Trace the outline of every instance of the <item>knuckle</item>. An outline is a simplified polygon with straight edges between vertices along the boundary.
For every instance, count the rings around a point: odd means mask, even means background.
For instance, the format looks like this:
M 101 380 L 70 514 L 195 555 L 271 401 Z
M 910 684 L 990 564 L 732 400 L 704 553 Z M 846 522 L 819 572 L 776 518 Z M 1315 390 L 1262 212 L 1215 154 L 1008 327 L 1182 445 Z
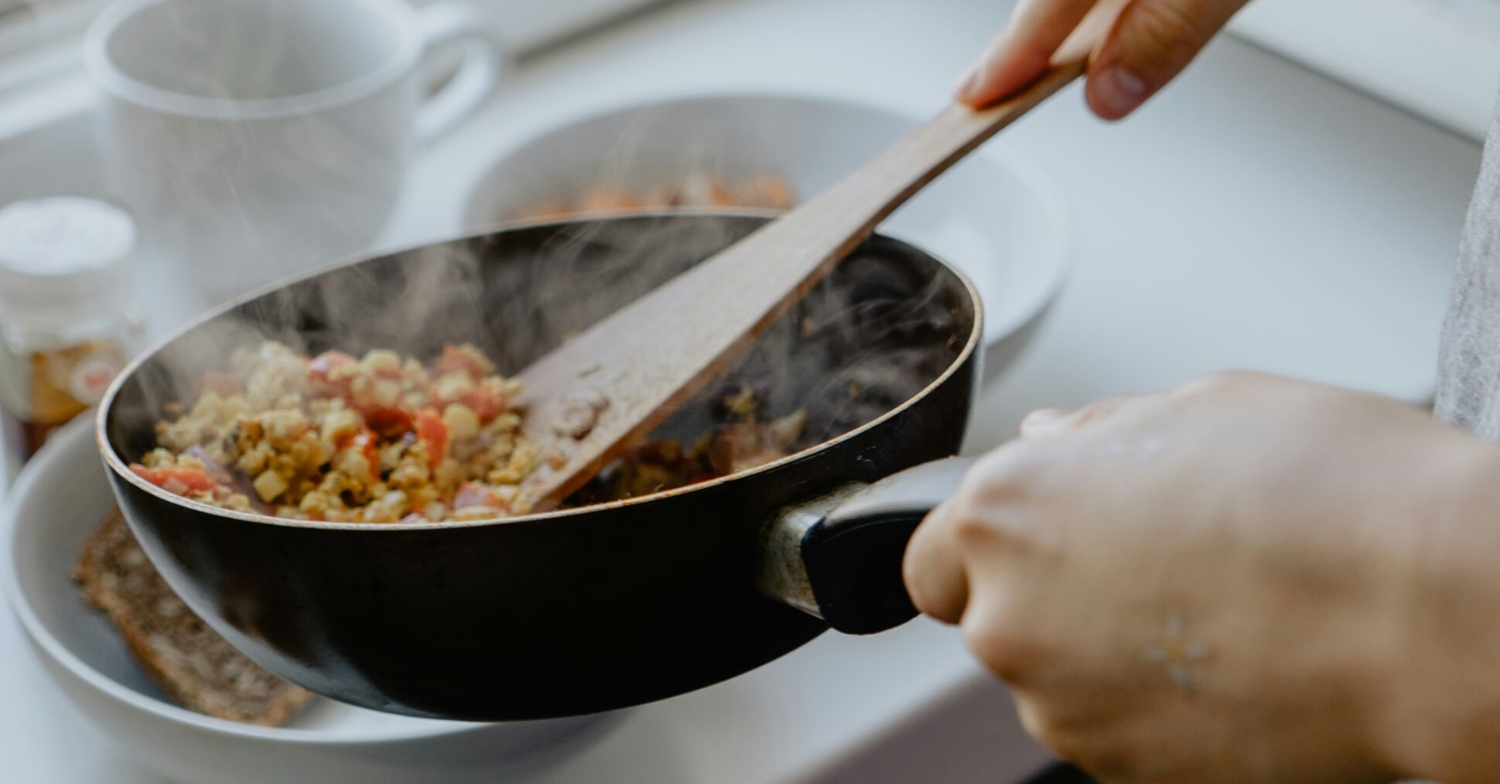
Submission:
M 1235 370 L 1221 370 L 1221 372 L 1214 373 L 1194 379 L 1186 384 L 1182 385 L 1182 394 L 1206 394 L 1232 387 L 1241 381 L 1241 375 Z
M 1206 396 L 1221 390 L 1234 383 L 1229 373 L 1214 373 L 1196 378 L 1184 384 L 1174 391 L 1174 396 L 1180 398 L 1192 398 Z
M 1074 425 L 1075 430 L 1082 432 L 1098 428 L 1127 427 L 1132 424 L 1155 416 L 1163 406 L 1166 397 L 1159 394 L 1144 394 L 1123 396 L 1101 400 L 1080 412 Z
M 1101 748 L 1096 745 L 1086 750 L 1080 750 L 1079 756 L 1074 758 L 1075 762 L 1089 771 L 1094 777 L 1113 782 L 1141 781 L 1142 771 L 1139 756 L 1129 749 L 1119 747 Z
M 944 513 L 945 504 L 917 529 L 909 544 L 902 563 L 903 578 L 914 606 L 924 614 L 946 623 L 957 623 L 961 618 L 967 604 L 967 566 L 963 554 L 949 543 L 949 516 Z
M 1204 15 L 1197 12 L 1193 4 L 1179 0 L 1160 0 L 1149 2 L 1136 2 L 1128 5 L 1126 23 L 1130 32 L 1132 49 L 1137 56 L 1145 59 L 1151 64 L 1173 68 L 1185 65 L 1213 33 L 1204 20 Z
M 1023 697 L 1018 694 L 1016 700 L 1019 719 L 1024 730 L 1034 739 L 1060 758 L 1076 764 L 1085 769 L 1093 776 L 1102 780 L 1114 782 L 1137 781 L 1140 771 L 1138 756 L 1130 749 L 1104 741 L 1098 731 L 1062 720 L 1046 700 L 1030 696 Z
M 909 593 L 915 608 L 921 613 L 942 623 L 951 624 L 959 622 L 964 610 L 963 597 L 957 596 L 949 592 L 945 592 L 926 584 L 909 581 Z
M 963 486 L 964 490 L 972 491 L 979 487 L 1002 484 L 1008 481 L 1024 466 L 1028 452 L 1023 443 L 1013 441 L 982 456 L 966 477 Z
M 1013 442 L 1008 445 L 992 452 L 982 458 L 964 479 L 954 499 L 956 508 L 968 512 L 978 509 L 986 509 L 1016 499 L 1025 483 L 1030 463 L 1029 451 L 1023 448 L 1021 442 Z
M 1081 411 L 1076 419 L 1075 425 L 1079 426 L 1107 419 L 1136 400 L 1137 396 L 1123 395 L 1104 399 L 1091 404 Z
M 1069 416 L 1067 412 L 1050 408 L 1045 408 L 1033 411 L 1024 418 L 1019 428 L 1021 437 L 1027 438 L 1059 430 L 1061 425 L 1065 425 Z
M 1024 692 L 1016 690 L 1013 694 L 1019 722 L 1026 733 L 1034 739 L 1041 743 L 1049 724 L 1040 699 Z
M 1026 538 L 1027 524 L 1038 500 L 1049 493 L 1052 482 L 1049 466 L 1055 462 L 1053 447 L 1018 441 L 1013 442 L 982 457 L 965 478 L 952 498 L 942 506 L 941 528 L 947 540 L 962 548 L 1001 544 L 1019 546 Z
M 1090 756 L 1091 748 L 1084 737 L 1075 732 L 1068 731 L 1057 722 L 1044 720 L 1031 733 L 1036 740 L 1061 758 L 1081 764 L 1085 764 Z
M 980 545 L 989 541 L 996 536 L 997 532 L 987 519 L 974 515 L 967 515 L 954 522 L 952 529 L 953 541 L 962 546 L 970 547 Z
M 1184 398 L 1207 396 L 1218 394 L 1257 383 L 1262 376 L 1258 373 L 1231 370 L 1212 373 L 1193 380 L 1184 385 L 1177 390 L 1177 397 Z
M 1049 653 L 1043 646 L 1019 632 L 1012 633 L 1012 629 L 1017 629 L 1017 625 L 1006 621 L 1006 613 L 997 617 L 993 615 L 979 623 L 965 622 L 963 631 L 966 644 L 977 659 L 998 678 L 1014 686 L 1034 682 L 1037 674 L 1049 659 Z
M 1013 692 L 1021 725 L 1028 734 L 1059 757 L 1079 765 L 1101 781 L 1118 782 L 1157 781 L 1160 765 L 1155 761 L 1170 754 L 1168 749 L 1140 743 L 1139 729 L 1113 721 L 1101 721 L 1093 704 L 1081 704 L 1068 695 L 1016 687 Z
M 1002 508 L 1003 499 L 992 497 L 969 506 L 951 523 L 951 541 L 962 552 L 1021 552 L 1028 541 L 1023 526 L 1018 524 L 1020 517 Z

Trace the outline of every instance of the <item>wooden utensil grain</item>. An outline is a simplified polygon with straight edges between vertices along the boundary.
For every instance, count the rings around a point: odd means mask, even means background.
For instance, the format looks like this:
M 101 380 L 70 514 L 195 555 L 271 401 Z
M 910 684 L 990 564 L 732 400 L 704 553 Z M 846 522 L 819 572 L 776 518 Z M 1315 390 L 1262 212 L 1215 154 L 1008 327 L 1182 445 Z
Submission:
M 884 218 L 946 169 L 1084 73 L 1089 47 L 1074 47 L 1031 86 L 1000 104 L 980 111 L 954 104 L 829 190 L 602 321 L 533 364 L 519 376 L 525 390 L 521 401 L 529 411 L 522 429 L 541 452 L 544 462 L 524 483 L 519 500 L 533 512 L 550 509 L 647 434 L 731 362 L 844 257 L 868 237 Z

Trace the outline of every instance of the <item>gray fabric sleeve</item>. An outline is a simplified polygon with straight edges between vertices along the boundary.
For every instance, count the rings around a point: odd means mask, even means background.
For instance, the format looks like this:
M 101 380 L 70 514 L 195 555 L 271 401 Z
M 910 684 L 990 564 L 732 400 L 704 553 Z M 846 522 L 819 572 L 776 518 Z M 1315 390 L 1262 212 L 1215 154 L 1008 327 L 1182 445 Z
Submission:
M 1492 121 L 1481 168 L 1464 229 L 1448 312 L 1443 325 L 1435 413 L 1441 418 L 1492 441 L 1500 440 L 1500 331 L 1500 134 L 1496 131 L 1500 113 Z

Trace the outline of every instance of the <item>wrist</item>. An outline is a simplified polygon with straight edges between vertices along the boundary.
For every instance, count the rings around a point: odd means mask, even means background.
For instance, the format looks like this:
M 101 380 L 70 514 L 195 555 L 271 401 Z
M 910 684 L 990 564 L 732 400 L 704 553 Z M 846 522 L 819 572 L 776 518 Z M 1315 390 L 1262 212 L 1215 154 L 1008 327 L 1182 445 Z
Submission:
M 1493 771 L 1500 767 L 1500 603 L 1500 475 L 1500 448 L 1454 431 L 1423 452 L 1421 474 L 1411 486 L 1421 488 L 1413 504 L 1400 505 L 1407 519 L 1396 526 L 1400 534 L 1392 539 L 1391 592 L 1375 622 L 1388 631 L 1378 677 L 1387 686 L 1373 714 L 1372 747 L 1386 765 L 1399 776 L 1441 780 L 1451 784 L 1492 780 Z

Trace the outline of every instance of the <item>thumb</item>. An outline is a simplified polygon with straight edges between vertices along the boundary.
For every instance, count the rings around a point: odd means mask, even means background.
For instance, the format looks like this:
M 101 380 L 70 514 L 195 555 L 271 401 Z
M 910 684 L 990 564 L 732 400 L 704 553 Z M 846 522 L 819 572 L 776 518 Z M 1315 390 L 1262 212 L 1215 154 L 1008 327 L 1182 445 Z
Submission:
M 1180 73 L 1248 0 L 1130 0 L 1117 17 L 1112 28 L 1096 52 L 1090 66 L 1087 93 L 1089 104 L 1096 114 L 1107 120 L 1119 120 L 1130 114 Z

